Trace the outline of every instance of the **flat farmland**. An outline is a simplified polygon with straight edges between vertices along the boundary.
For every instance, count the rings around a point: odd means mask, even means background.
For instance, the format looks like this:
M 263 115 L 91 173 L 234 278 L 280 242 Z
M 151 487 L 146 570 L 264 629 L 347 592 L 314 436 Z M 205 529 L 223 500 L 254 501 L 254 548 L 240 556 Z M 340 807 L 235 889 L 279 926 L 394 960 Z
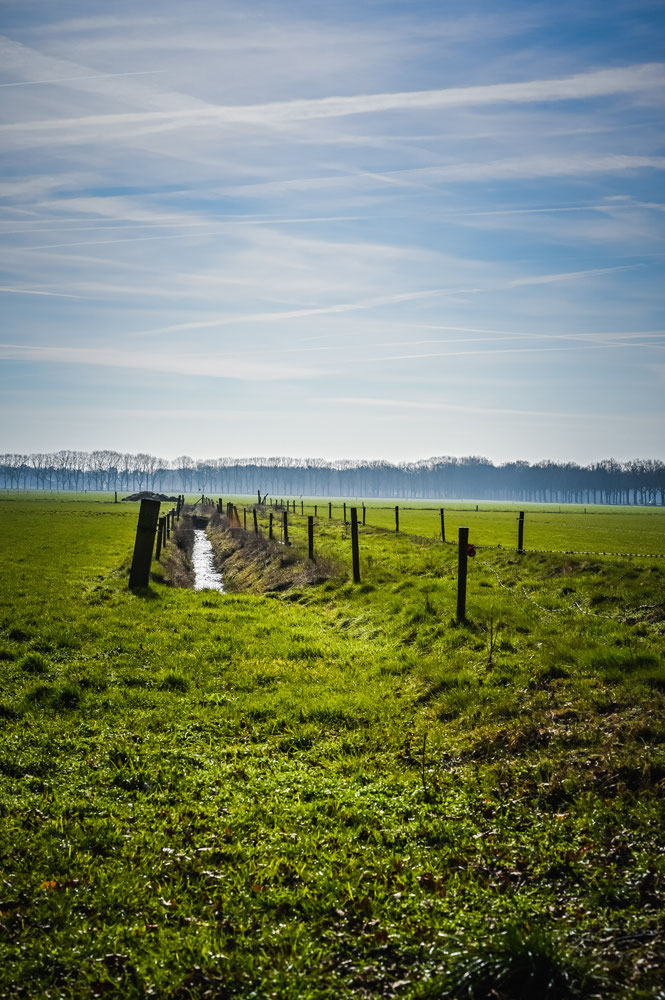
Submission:
M 291 517 L 292 546 L 267 545 L 269 509 L 259 513 L 260 540 L 217 522 L 218 551 L 248 552 L 244 588 L 223 594 L 169 586 L 163 564 L 154 562 L 150 587 L 132 594 L 126 585 L 139 504 L 114 504 L 107 495 L 4 495 L 0 499 L 0 879 L 0 997 L 234 998 L 452 1000 L 463 997 L 658 997 L 663 977 L 665 872 L 662 831 L 665 827 L 665 566 L 660 559 L 562 555 L 487 548 L 470 562 L 466 624 L 454 621 L 457 550 L 422 531 L 397 536 L 371 526 L 361 532 L 361 585 L 351 584 L 349 534 L 341 520 L 317 519 L 313 582 L 265 592 L 264 566 L 306 563 L 306 519 Z
M 665 509 L 652 507 L 627 507 L 515 504 L 503 504 L 447 501 L 396 501 L 390 504 L 385 501 L 334 498 L 332 510 L 333 519 L 343 519 L 343 502 L 347 503 L 347 511 L 353 504 L 360 510 L 364 501 L 366 508 L 366 524 L 390 531 L 395 530 L 395 505 L 399 506 L 400 531 L 429 538 L 441 538 L 440 508 L 444 507 L 444 521 L 447 541 L 457 541 L 457 527 L 466 526 L 470 528 L 470 539 L 475 545 L 508 548 L 516 548 L 518 515 L 520 510 L 525 511 L 524 548 L 544 551 L 643 554 L 665 555 Z M 315 504 L 321 522 L 328 518 L 328 499 L 304 498 L 305 514 L 313 514 Z M 255 498 L 237 497 L 233 500 L 239 504 L 251 504 Z M 301 497 L 296 499 L 296 516 L 300 514 Z

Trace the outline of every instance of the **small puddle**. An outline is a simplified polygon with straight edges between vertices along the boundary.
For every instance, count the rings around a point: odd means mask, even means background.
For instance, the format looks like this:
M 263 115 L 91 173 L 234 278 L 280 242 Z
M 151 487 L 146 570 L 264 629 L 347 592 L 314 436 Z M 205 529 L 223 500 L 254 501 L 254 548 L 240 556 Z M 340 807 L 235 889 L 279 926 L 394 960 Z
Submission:
M 211 543 L 203 529 L 194 529 L 194 542 L 192 554 L 192 561 L 195 577 L 194 590 L 198 591 L 206 589 L 210 589 L 223 592 L 224 590 L 221 574 L 214 569 L 213 552 Z

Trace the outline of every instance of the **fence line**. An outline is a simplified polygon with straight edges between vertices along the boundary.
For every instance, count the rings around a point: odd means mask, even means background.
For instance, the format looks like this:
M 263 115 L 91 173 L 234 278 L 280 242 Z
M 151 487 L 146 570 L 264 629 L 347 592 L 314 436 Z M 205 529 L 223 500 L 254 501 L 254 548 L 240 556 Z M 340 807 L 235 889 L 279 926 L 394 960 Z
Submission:
M 156 541 L 155 559 L 159 560 L 185 505 L 185 495 L 178 495 L 176 507 L 159 517 L 160 501 L 147 499 L 141 501 L 133 556 L 129 579 L 129 589 L 148 587 L 154 546 Z M 564 608 L 548 608 L 536 601 L 522 584 L 520 594 L 517 589 L 504 583 L 495 568 L 488 562 L 479 560 L 479 564 L 493 574 L 500 587 L 516 598 L 522 598 L 548 616 L 561 615 L 575 610 L 581 614 L 606 620 L 623 621 L 619 615 L 606 615 L 586 609 L 577 601 Z M 476 546 L 469 543 L 469 527 L 459 527 L 458 532 L 457 623 L 466 623 L 466 599 L 468 558 L 476 556 Z M 351 534 L 353 584 L 360 584 L 359 529 L 358 508 L 349 507 Z M 269 515 L 269 539 L 273 540 L 273 524 L 274 510 L 266 505 L 258 492 L 258 502 L 251 507 L 254 534 L 259 535 L 258 512 Z M 293 502 L 293 516 L 307 517 L 308 558 L 314 561 L 314 523 L 321 520 L 310 514 L 305 515 L 303 502 L 298 515 Z M 221 516 L 224 502 L 220 497 L 216 502 L 203 494 L 191 507 L 192 512 L 201 503 L 201 508 L 210 507 Z M 237 506 L 227 501 L 226 515 L 230 524 L 241 526 Z M 282 544 L 289 546 L 288 508 L 282 507 Z M 523 554 L 524 512 L 520 512 L 518 524 L 517 553 Z M 563 552 L 555 550 L 529 550 L 540 553 L 634 556 L 630 553 L 593 553 Z M 373 527 L 369 530 L 395 534 L 399 533 L 399 508 L 395 507 L 395 531 Z M 625 609 L 628 616 L 638 610 L 657 608 L 660 604 L 643 604 L 633 610 Z M 443 523 L 443 509 L 439 509 L 441 515 L 442 531 L 441 545 L 447 545 Z M 482 549 L 512 551 L 501 546 L 477 546 Z M 350 522 L 328 518 L 338 525 L 343 524 L 345 535 Z M 416 538 L 423 541 L 434 542 L 431 538 L 407 534 L 407 538 Z M 247 531 L 247 508 L 243 507 L 244 530 Z M 664 556 L 649 554 L 637 557 L 664 558 Z
M 399 534 L 424 541 L 437 541 L 436 535 L 421 535 L 415 532 L 405 532 L 399 524 L 399 512 L 406 510 L 425 510 L 438 513 L 442 522 L 442 533 L 446 532 L 443 526 L 443 512 L 458 510 L 466 514 L 476 512 L 454 508 L 427 508 L 381 507 L 363 507 L 363 527 L 369 530 L 391 534 Z M 522 536 L 522 549 L 519 542 L 520 522 L 522 520 L 522 533 L 527 520 L 526 516 L 529 512 L 518 512 L 524 516 L 515 518 L 518 523 L 518 531 L 515 551 L 527 552 L 531 554 L 544 554 L 602 556 L 629 558 L 648 558 L 665 559 L 665 553 L 626 552 L 602 550 L 556 550 L 525 547 Z M 396 529 L 380 525 L 365 524 L 364 512 L 379 509 L 393 512 L 396 520 Z M 514 551 L 508 546 L 499 544 L 475 543 L 475 548 L 500 551 Z M 336 518 L 330 513 L 325 520 L 340 524 L 349 525 L 349 520 Z M 447 541 L 444 537 L 439 540 L 444 544 L 455 545 L 458 542 Z M 286 508 L 296 516 L 303 516 L 292 508 Z M 281 499 L 275 505 L 279 510 L 282 505 Z M 329 510 L 333 510 L 333 505 L 329 501 Z M 504 513 L 515 513 L 511 511 L 500 511 Z M 283 503 L 291 504 L 290 500 Z M 319 522 L 324 518 L 318 518 Z

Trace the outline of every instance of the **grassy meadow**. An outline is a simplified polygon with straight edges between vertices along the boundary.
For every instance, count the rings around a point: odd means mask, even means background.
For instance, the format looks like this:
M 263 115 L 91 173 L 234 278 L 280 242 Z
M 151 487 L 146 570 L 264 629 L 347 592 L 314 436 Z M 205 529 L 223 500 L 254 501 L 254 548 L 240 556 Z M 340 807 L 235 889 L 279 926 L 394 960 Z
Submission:
M 0 498 L 0 957 L 0 997 L 332 1000 L 355 997 L 425 1000 L 595 997 L 664 998 L 665 586 L 665 559 L 515 551 L 515 510 L 446 510 L 447 537 L 466 523 L 479 550 L 469 567 L 467 624 L 454 622 L 457 552 L 439 541 L 438 513 L 402 511 L 400 536 L 390 533 L 395 513 L 370 505 L 360 534 L 362 584 L 351 584 L 348 530 L 317 500 L 316 552 L 327 570 L 318 584 L 264 592 L 261 568 L 247 571 L 243 591 L 221 594 L 169 586 L 158 563 L 149 589 L 131 594 L 126 586 L 139 504 L 113 504 L 106 495 L 3 494 Z M 588 508 L 588 513 L 526 507 L 526 548 L 662 553 L 665 513 L 654 510 Z M 290 525 L 293 554 L 304 553 L 307 521 L 296 514 Z
M 447 541 L 457 541 L 457 529 L 462 525 L 470 527 L 470 537 L 476 545 L 492 547 L 515 548 L 517 544 L 517 520 L 520 509 L 525 513 L 524 542 L 527 549 L 544 551 L 645 554 L 665 554 L 665 512 L 664 508 L 522 504 L 461 502 L 396 500 L 396 502 L 368 500 L 366 504 L 366 525 L 391 531 L 395 530 L 395 505 L 399 505 L 399 524 L 401 532 L 432 538 L 441 539 L 440 507 L 444 507 L 444 522 Z M 305 498 L 305 514 L 313 514 L 316 504 L 318 516 L 324 521 L 328 516 L 328 502 L 321 503 L 319 499 Z M 333 519 L 343 519 L 343 500 L 335 498 L 332 509 Z M 347 510 L 353 503 L 360 508 L 363 501 L 346 500 Z M 295 510 L 300 514 L 301 502 L 298 497 Z

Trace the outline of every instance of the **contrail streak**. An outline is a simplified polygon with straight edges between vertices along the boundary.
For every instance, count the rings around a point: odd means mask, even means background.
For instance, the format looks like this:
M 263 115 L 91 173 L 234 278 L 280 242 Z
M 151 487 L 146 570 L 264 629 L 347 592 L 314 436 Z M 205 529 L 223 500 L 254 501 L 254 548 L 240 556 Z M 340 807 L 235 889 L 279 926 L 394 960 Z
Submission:
M 85 75 L 45 80 L 29 81 L 21 81 L 5 83 L 0 84 L 0 88 L 25 86 L 48 85 L 64 83 L 82 80 L 87 80 L 111 78 L 145 75 L 152 75 L 166 72 L 166 70 L 153 70 L 151 71 L 137 71 L 120 73 L 104 74 Z

